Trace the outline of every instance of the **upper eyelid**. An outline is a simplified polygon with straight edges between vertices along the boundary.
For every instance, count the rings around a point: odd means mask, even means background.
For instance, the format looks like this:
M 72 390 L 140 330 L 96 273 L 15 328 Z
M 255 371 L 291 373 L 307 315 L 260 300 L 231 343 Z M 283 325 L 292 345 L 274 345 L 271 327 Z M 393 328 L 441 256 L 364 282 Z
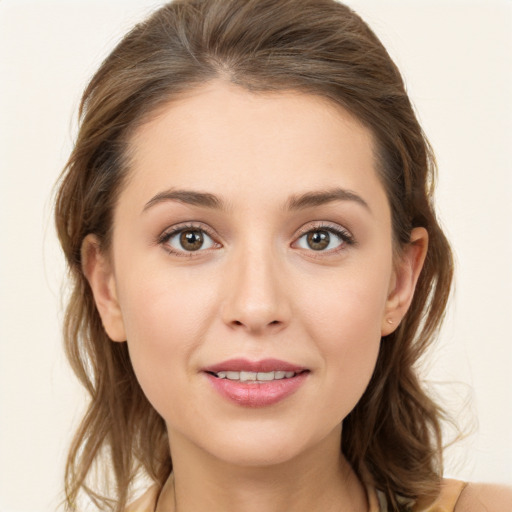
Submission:
M 309 232 L 316 230 L 321 230 L 323 229 L 328 231 L 330 230 L 334 232 L 344 232 L 352 237 L 351 231 L 347 228 L 337 223 L 328 221 L 312 221 L 305 224 L 298 229 L 294 237 L 300 237 Z
M 357 241 L 351 231 L 340 224 L 328 221 L 313 221 L 313 225 L 307 223 L 300 228 L 301 232 L 294 237 L 294 241 L 292 243 L 292 247 L 296 244 L 308 233 L 316 231 L 328 231 L 340 240 L 340 246 L 332 249 L 319 251 L 307 250 L 312 257 L 319 258 L 337 254 L 344 250 L 357 245 Z
M 202 254 L 210 252 L 212 249 L 216 249 L 222 247 L 222 244 L 218 242 L 214 235 L 211 234 L 203 225 L 199 226 L 194 223 L 177 224 L 165 229 L 157 239 L 157 244 L 163 248 L 167 253 L 175 256 L 193 258 L 198 257 Z M 188 251 L 184 249 L 179 249 L 174 247 L 169 243 L 171 239 L 175 237 L 184 231 L 194 231 L 194 230 L 203 232 L 209 237 L 215 246 L 203 249 L 202 248 L 195 251 Z
M 202 231 L 206 234 L 213 239 L 218 238 L 214 230 L 209 227 L 201 222 L 196 222 L 192 221 L 190 222 L 186 222 L 171 226 L 163 230 L 159 238 L 160 241 L 164 241 L 169 238 L 183 231 L 190 230 L 197 230 Z

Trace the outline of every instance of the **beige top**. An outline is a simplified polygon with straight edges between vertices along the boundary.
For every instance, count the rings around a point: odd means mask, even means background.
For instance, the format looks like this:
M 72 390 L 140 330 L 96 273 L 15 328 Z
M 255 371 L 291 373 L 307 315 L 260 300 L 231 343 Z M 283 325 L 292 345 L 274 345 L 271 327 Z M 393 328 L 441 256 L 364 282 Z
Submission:
M 416 512 L 453 512 L 459 497 L 466 484 L 467 483 L 456 480 L 444 479 L 442 485 L 441 492 L 437 500 L 426 509 L 412 509 Z M 142 496 L 127 508 L 125 512 L 154 512 L 158 496 L 158 487 L 153 486 Z M 387 512 L 388 508 L 384 496 L 379 492 L 372 488 L 368 488 L 369 512 Z

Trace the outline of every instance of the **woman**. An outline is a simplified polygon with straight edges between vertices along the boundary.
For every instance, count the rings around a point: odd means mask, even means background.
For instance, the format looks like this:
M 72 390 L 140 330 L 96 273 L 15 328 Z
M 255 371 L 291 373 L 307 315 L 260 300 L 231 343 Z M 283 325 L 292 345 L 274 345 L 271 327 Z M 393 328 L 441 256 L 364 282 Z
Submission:
M 290 1 L 193 0 L 172 2 L 129 33 L 102 65 L 83 95 L 80 134 L 62 179 L 56 207 L 57 230 L 75 282 L 64 326 L 69 359 L 93 399 L 71 449 L 67 469 L 67 505 L 72 510 L 82 489 L 102 508 L 124 511 L 138 470 L 157 484 L 128 510 L 160 511 L 235 510 L 428 510 L 503 510 L 512 500 L 508 490 L 442 480 L 441 410 L 424 392 L 413 367 L 436 333 L 443 316 L 452 278 L 452 253 L 432 210 L 433 157 L 405 93 L 400 74 L 371 30 L 347 7 L 329 0 Z M 107 495 L 91 487 L 87 477 L 107 449 L 115 491 Z

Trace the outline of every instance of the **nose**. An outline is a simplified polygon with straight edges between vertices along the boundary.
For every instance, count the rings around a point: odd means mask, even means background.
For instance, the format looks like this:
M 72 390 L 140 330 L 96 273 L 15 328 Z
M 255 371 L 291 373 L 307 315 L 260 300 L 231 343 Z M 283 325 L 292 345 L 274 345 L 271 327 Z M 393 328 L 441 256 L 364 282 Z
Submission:
M 291 310 L 283 269 L 273 251 L 250 249 L 237 254 L 230 263 L 226 281 L 227 290 L 222 307 L 222 318 L 225 324 L 231 328 L 245 331 L 252 334 L 261 335 L 279 332 L 289 324 L 291 315 Z

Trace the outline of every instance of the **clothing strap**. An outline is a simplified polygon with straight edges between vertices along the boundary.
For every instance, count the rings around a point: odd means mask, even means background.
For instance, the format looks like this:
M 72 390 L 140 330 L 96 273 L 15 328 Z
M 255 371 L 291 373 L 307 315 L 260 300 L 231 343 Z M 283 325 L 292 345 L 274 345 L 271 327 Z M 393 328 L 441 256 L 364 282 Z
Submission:
M 467 483 L 458 480 L 450 479 L 443 479 L 439 495 L 435 502 L 430 505 L 426 508 L 412 507 L 412 512 L 454 512 L 456 504 L 461 494 Z M 370 488 L 367 488 L 369 505 L 369 512 L 389 512 L 387 501 L 383 493 Z
M 451 479 L 443 479 L 441 486 L 441 491 L 438 498 L 430 507 L 423 511 L 416 511 L 419 512 L 453 512 L 461 494 L 467 484 L 467 482 Z

